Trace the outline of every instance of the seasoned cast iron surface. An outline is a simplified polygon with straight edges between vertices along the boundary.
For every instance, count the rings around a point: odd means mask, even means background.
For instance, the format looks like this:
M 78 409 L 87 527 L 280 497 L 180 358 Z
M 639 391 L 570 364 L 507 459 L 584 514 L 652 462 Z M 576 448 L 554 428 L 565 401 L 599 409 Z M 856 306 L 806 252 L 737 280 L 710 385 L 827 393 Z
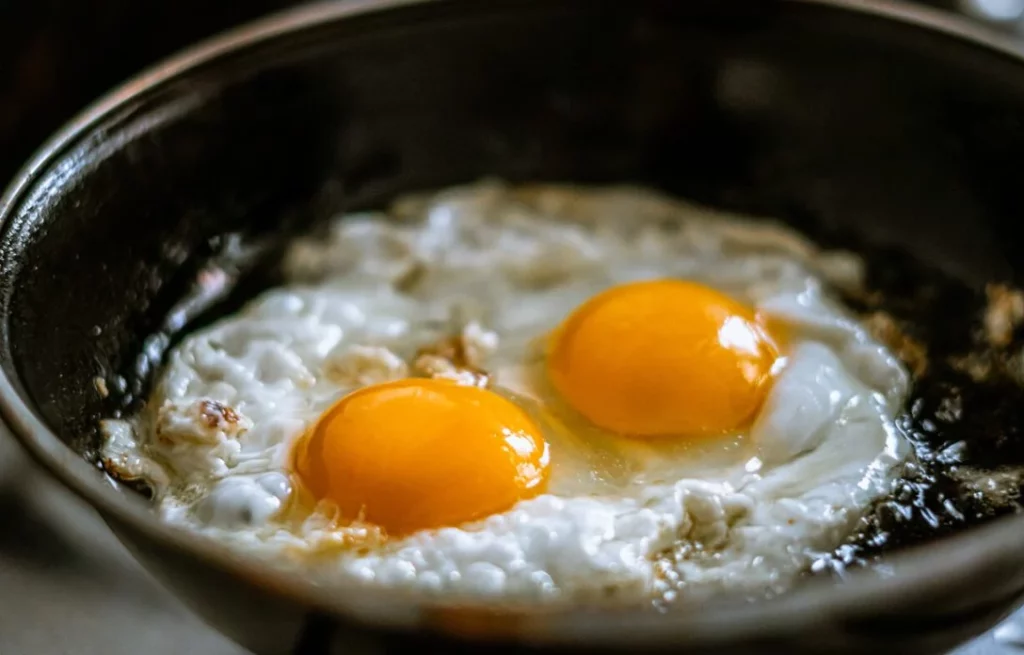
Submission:
M 850 544 L 825 560 L 822 573 L 838 573 L 882 553 L 1019 509 L 1013 474 L 997 503 L 964 487 L 964 468 L 1011 469 L 1023 463 L 1021 396 L 1007 365 L 977 382 L 949 361 L 973 353 L 1003 361 L 1012 350 L 991 354 L 979 336 L 986 282 L 1020 283 L 1021 260 L 1019 158 L 1024 148 L 1024 86 L 1020 60 L 965 41 L 874 17 L 797 3 L 733 0 L 613 2 L 606 0 L 459 0 L 324 25 L 211 63 L 157 89 L 138 89 L 42 170 L 7 222 L 0 243 L 0 305 L 9 313 L 0 330 L 0 363 L 26 404 L 64 441 L 89 454 L 99 417 L 134 411 L 162 357 L 176 338 L 277 281 L 274 259 L 289 231 L 347 210 L 380 204 L 397 193 L 470 181 L 484 174 L 508 178 L 640 183 L 716 207 L 785 220 L 827 246 L 847 246 L 867 257 L 874 291 L 846 300 L 864 314 L 886 311 L 929 355 L 902 425 L 917 447 L 918 463 Z M 910 609 L 928 615 L 947 640 L 985 629 L 1006 609 L 1021 583 L 1013 562 L 1000 561 L 987 578 Z M 190 571 L 221 582 L 228 574 L 154 540 L 138 539 L 147 562 L 193 598 L 267 599 L 243 584 L 198 585 Z M 236 639 L 255 644 L 249 624 L 219 616 Z M 808 638 L 847 643 L 847 635 L 832 624 Z M 889 633 L 858 624 L 848 631 L 869 640 Z M 901 621 L 891 632 L 923 634 L 925 627 Z M 101 402 L 93 380 L 99 376 L 112 394 Z

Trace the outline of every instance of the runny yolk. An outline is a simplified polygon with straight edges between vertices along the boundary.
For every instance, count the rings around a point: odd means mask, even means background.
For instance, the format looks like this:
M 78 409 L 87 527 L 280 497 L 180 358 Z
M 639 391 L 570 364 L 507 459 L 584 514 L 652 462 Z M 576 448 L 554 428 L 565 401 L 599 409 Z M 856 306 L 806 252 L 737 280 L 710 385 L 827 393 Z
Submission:
M 362 388 L 342 398 L 324 414 L 296 448 L 294 464 L 298 476 L 317 498 L 334 501 L 345 518 L 359 518 L 382 527 L 390 534 L 406 534 L 417 530 L 453 526 L 508 509 L 518 501 L 541 493 L 548 475 L 549 448 L 532 419 L 512 402 L 488 390 L 436 379 L 406 379 Z
M 744 426 L 753 419 L 767 392 L 773 364 L 778 357 L 778 349 L 751 309 L 704 285 L 678 280 L 658 280 L 625 284 L 596 295 L 576 309 L 552 335 L 546 362 L 548 377 L 560 396 L 585 418 L 600 427 L 629 436 L 694 436 L 724 433 Z

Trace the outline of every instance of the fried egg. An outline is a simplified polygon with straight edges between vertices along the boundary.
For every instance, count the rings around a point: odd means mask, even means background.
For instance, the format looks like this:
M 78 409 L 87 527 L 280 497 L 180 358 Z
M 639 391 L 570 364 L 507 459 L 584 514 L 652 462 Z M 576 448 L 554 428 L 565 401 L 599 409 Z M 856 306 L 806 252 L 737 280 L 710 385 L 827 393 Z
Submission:
M 488 181 L 398 200 L 386 211 L 344 216 L 332 224 L 330 235 L 296 241 L 286 259 L 287 285 L 265 292 L 239 312 L 189 336 L 171 352 L 144 411 L 131 421 L 104 420 L 103 463 L 120 478 L 144 479 L 153 489 L 157 511 L 166 522 L 259 556 L 325 584 L 345 580 L 449 598 L 553 603 L 658 602 L 719 592 L 778 594 L 851 532 L 872 502 L 883 496 L 910 450 L 893 423 L 909 389 L 904 366 L 834 299 L 830 289 L 860 287 L 863 264 L 850 253 L 823 251 L 782 225 L 718 213 L 634 187 L 511 186 Z

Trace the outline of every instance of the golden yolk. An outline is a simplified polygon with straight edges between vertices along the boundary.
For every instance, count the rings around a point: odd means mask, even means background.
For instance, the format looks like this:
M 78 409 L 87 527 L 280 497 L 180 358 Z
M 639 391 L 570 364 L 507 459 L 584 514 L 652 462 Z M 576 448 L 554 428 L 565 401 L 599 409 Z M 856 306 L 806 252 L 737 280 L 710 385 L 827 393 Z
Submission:
M 751 309 L 706 286 L 679 280 L 659 280 L 625 284 L 604 291 L 577 308 L 552 335 L 546 362 L 549 381 L 568 404 L 597 426 L 629 436 L 697 435 L 726 433 L 750 422 L 763 401 L 778 350 Z
M 317 498 L 333 500 L 346 518 L 359 518 L 384 528 L 390 534 L 405 534 L 422 529 L 453 526 L 508 509 L 518 501 L 539 494 L 548 476 L 549 448 L 532 419 L 512 402 L 486 389 L 433 379 L 406 379 L 367 387 L 345 396 L 325 413 L 297 447 L 294 464 L 298 476 Z

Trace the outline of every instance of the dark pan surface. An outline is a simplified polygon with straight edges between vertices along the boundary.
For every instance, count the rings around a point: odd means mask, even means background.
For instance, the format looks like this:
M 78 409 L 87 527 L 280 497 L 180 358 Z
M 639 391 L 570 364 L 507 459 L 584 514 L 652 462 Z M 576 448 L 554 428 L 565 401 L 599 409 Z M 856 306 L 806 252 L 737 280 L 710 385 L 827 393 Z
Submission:
M 781 218 L 828 245 L 851 247 L 868 257 L 875 296 L 847 299 L 863 313 L 884 310 L 929 350 L 929 369 L 919 379 L 903 425 L 917 445 L 921 463 L 832 561 L 835 574 L 889 552 L 1017 511 L 1018 487 L 998 503 L 968 494 L 950 469 L 965 464 L 995 470 L 1024 465 L 1024 393 L 1005 365 L 980 383 L 951 362 L 971 352 L 1001 362 L 1021 344 L 994 351 L 978 335 L 987 282 L 1019 283 L 1023 269 L 1018 154 L 1024 150 L 1024 64 L 1003 45 L 985 49 L 954 24 L 939 31 L 892 19 L 815 2 L 545 0 L 448 1 L 339 19 L 359 8 L 311 7 L 228 37 L 123 88 L 50 145 L 5 198 L 0 246 L 0 360 L 4 416 L 37 457 L 100 507 L 119 533 L 216 623 L 261 652 L 286 650 L 311 605 L 370 620 L 452 628 L 389 597 L 325 597 L 157 526 L 130 489 L 105 489 L 102 474 L 91 465 L 97 419 L 137 409 L 151 374 L 175 336 L 235 306 L 276 279 L 275 261 L 287 233 L 311 229 L 339 211 L 375 206 L 402 191 L 460 183 L 488 174 L 521 181 L 638 182 L 724 209 Z M 813 590 L 764 606 L 723 605 L 714 612 L 509 619 L 498 621 L 502 637 L 577 644 L 758 648 L 796 644 L 802 651 L 861 652 L 887 643 L 887 652 L 930 652 L 984 629 L 1014 605 L 1024 586 L 1021 519 L 1010 519 L 890 562 L 894 578 Z M 326 612 L 319 623 L 327 639 L 369 634 L 394 648 L 408 643 L 398 634 L 362 631 Z M 198 283 L 208 266 L 227 271 L 229 284 L 211 289 Z M 97 377 L 113 392 L 106 399 L 96 392 Z

